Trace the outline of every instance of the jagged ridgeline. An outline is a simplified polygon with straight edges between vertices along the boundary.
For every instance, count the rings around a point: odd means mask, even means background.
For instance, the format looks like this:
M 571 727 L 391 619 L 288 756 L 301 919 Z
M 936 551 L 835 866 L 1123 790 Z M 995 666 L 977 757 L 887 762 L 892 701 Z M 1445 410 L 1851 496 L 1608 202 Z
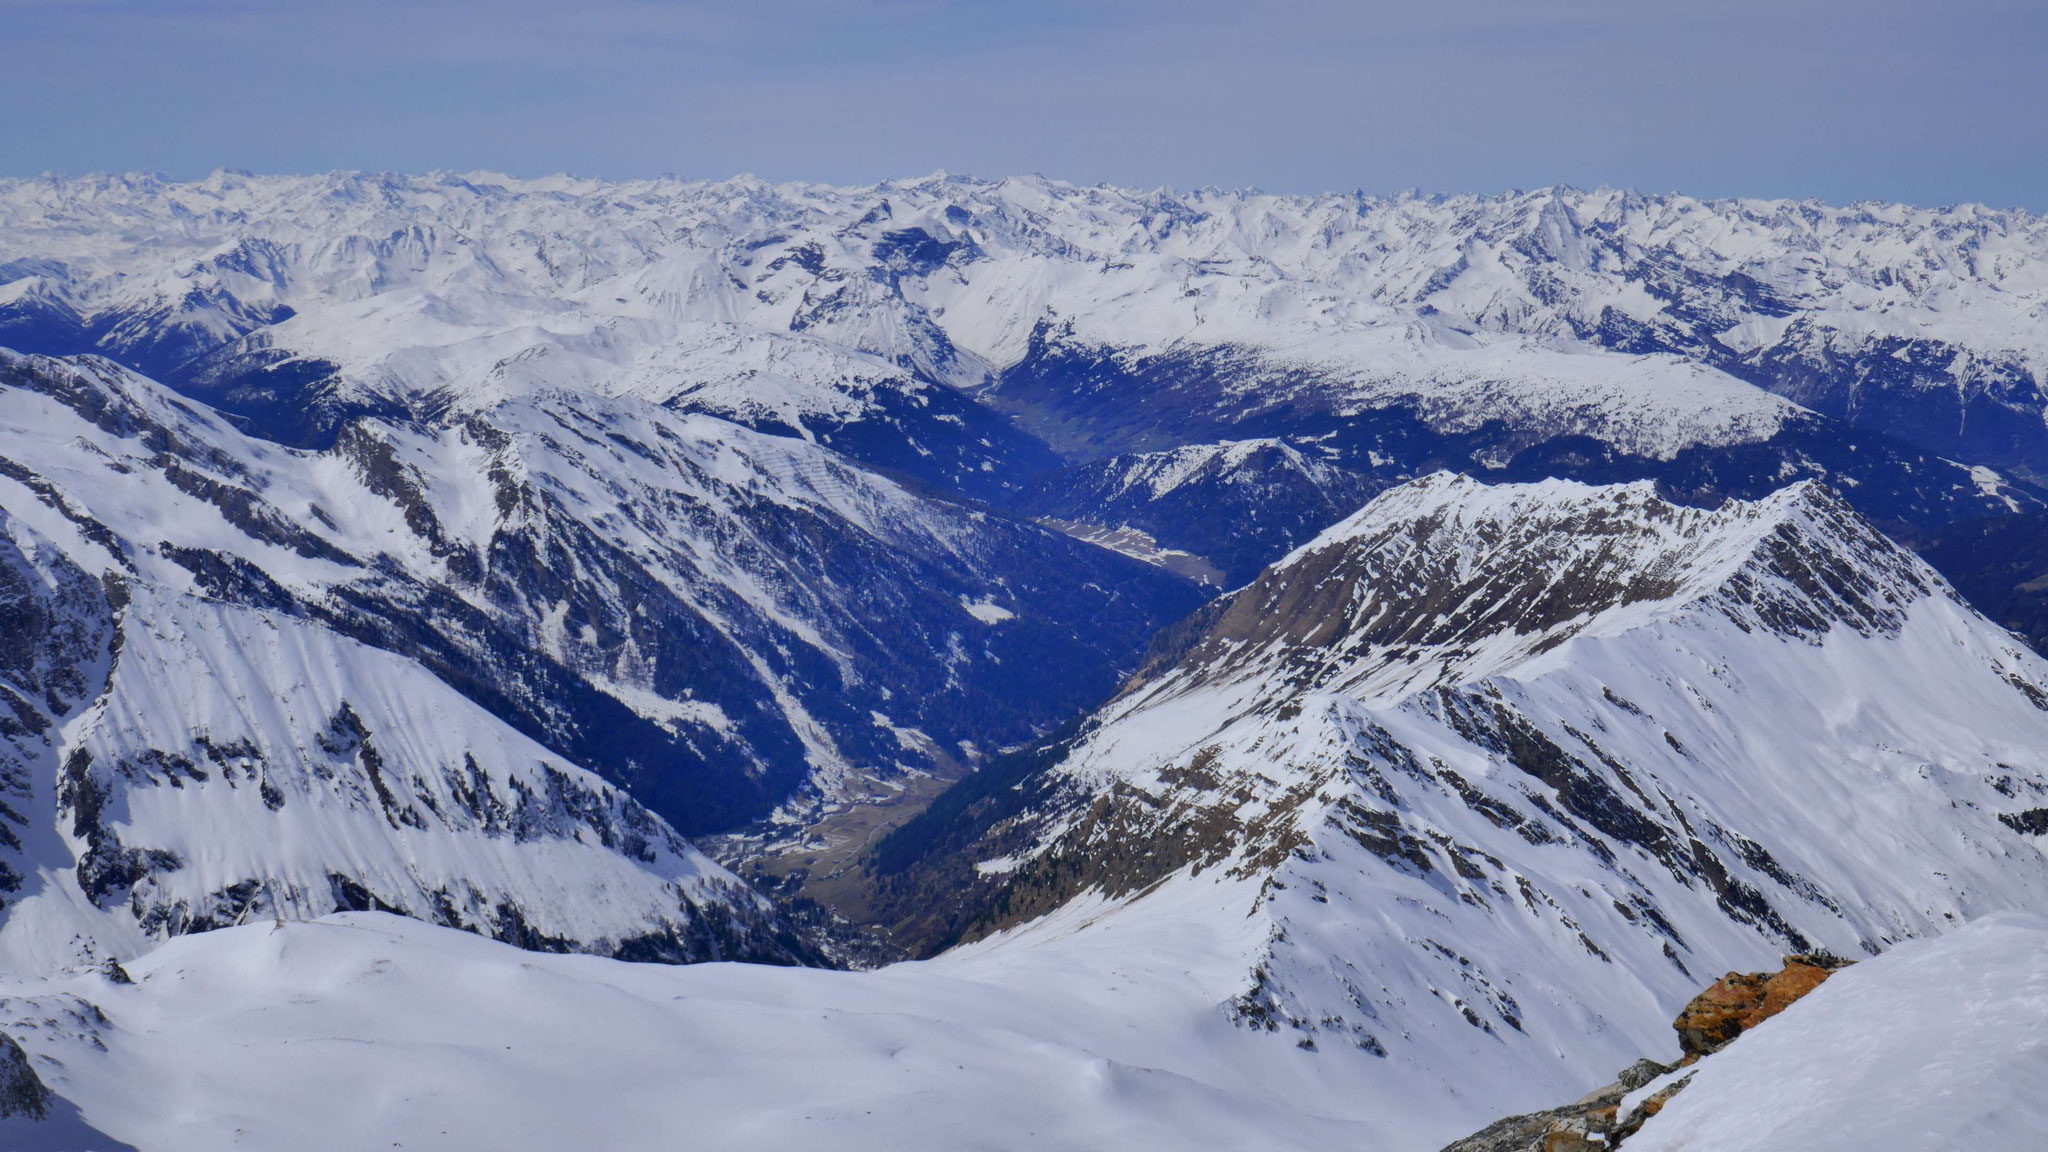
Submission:
M 1814 483 L 1707 511 L 1665 501 L 1649 483 L 1597 488 L 1561 481 L 1495 487 L 1444 473 L 1397 487 L 1160 638 L 1146 666 L 1086 722 L 968 782 L 880 844 L 871 861 L 901 940 L 928 951 L 995 935 L 1016 945 L 1050 934 L 1121 931 L 1142 941 L 1162 917 L 1212 917 L 1220 934 L 1259 924 L 1230 1013 L 1241 1025 L 1483 1084 L 1555 1081 L 1564 1100 L 1661 1046 L 1671 1011 L 1716 974 L 1811 950 L 1860 957 L 1999 907 L 2035 907 L 2048 893 L 2048 870 L 2030 814 L 2048 802 L 2048 663 L 1975 612 L 1929 567 Z M 965 890 L 972 904 L 935 916 L 933 893 Z
M 1348 416 L 1404 395 L 1431 428 L 1471 430 L 1498 419 L 1495 447 L 1575 430 L 1660 458 L 1687 442 L 1766 440 L 1793 409 L 1757 390 L 1955 459 L 2038 470 L 2045 450 L 2042 336 L 2034 317 L 2048 232 L 2038 217 L 1968 205 L 1935 210 L 1554 189 L 1494 196 L 1376 198 L 1081 188 L 1035 178 L 989 181 L 943 176 L 866 187 L 381 175 L 345 173 L 297 177 L 214 176 L 185 184 L 147 175 L 1 181 L 0 345 L 61 355 L 95 350 L 238 413 L 282 438 L 327 438 L 351 412 L 471 407 L 550 381 L 705 404 L 816 436 L 848 435 L 931 477 L 963 482 L 989 461 L 995 491 L 1041 451 L 936 384 L 992 393 L 1062 451 L 1155 451 L 1215 437 L 1189 433 L 1296 413 Z M 898 433 L 870 438 L 851 431 L 874 417 Z

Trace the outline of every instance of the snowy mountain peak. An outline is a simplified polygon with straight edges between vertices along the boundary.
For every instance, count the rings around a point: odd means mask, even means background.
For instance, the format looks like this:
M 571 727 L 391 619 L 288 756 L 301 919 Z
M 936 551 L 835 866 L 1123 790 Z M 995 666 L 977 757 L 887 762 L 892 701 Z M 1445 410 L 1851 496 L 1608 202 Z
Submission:
M 1231 1020 L 1349 1060 L 1389 1061 L 1359 1075 L 1409 1108 L 1407 1092 L 1449 1101 L 1480 1082 L 1512 1095 L 1554 1077 L 1565 1096 L 1665 1042 L 1667 1020 L 1707 975 L 1818 947 L 1855 956 L 1992 909 L 2029 906 L 2048 890 L 2048 861 L 2029 838 L 2048 788 L 2048 664 L 1961 603 L 1933 573 L 1819 485 L 1793 485 L 1765 499 L 1702 510 L 1666 502 L 1647 483 L 1599 487 L 1557 481 L 1493 487 L 1440 473 L 1394 489 L 1185 624 L 1115 702 L 921 835 L 941 869 L 968 860 L 984 909 L 961 933 L 999 947 L 1166 948 L 1165 926 L 1196 916 L 1243 941 L 1243 981 L 1219 1007 Z
M 1364 699 L 1396 699 L 1426 688 L 1462 684 L 1504 671 L 1582 634 L 1610 634 L 1686 611 L 1722 614 L 1739 626 L 1816 642 L 1838 625 L 1865 634 L 1896 629 L 1908 604 L 1946 587 L 1922 562 L 1886 539 L 1823 485 L 1794 484 L 1764 499 L 1701 509 L 1670 503 L 1647 482 L 1602 487 L 1562 481 L 1493 486 L 1443 472 L 1392 489 L 1285 558 L 1243 590 L 1208 610 L 1199 633 L 1126 694 L 1135 703 L 1203 684 L 1259 682 L 1276 705 L 1302 691 L 1333 691 Z

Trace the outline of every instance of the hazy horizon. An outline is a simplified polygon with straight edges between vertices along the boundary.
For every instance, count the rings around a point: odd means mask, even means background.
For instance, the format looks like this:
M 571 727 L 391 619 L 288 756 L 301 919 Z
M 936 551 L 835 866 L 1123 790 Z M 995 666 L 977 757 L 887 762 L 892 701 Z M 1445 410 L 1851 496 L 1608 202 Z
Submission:
M 1039 172 L 975 173 L 942 170 L 870 180 L 839 182 L 796 177 L 776 179 L 745 171 L 721 176 L 662 173 L 621 177 L 597 173 L 558 171 L 524 174 L 484 168 L 274 170 L 266 171 L 224 166 L 201 173 L 181 174 L 145 169 L 0 174 L 0 182 L 71 181 L 143 177 L 156 177 L 175 184 L 200 184 L 221 173 L 252 179 L 305 179 L 336 174 L 421 179 L 442 175 L 464 179 L 494 177 L 520 184 L 537 184 L 558 179 L 618 186 L 640 182 L 671 181 L 686 185 L 710 185 L 753 180 L 772 187 L 810 186 L 845 191 L 915 184 L 939 177 L 993 185 L 1012 179 L 1041 179 L 1051 184 L 1079 189 L 1108 189 L 1129 193 L 1164 192 L 1182 197 L 1211 192 L 1226 195 L 1271 195 L 1295 198 L 1356 195 L 1387 202 L 1403 199 L 1447 200 L 1463 197 L 1495 199 L 1555 190 L 1628 192 L 1647 197 L 1675 196 L 1710 202 L 1729 200 L 1821 204 L 1839 209 L 1868 204 L 1935 210 L 1980 207 L 1990 211 L 2048 215 L 2024 205 L 2001 205 L 1980 201 L 1919 202 L 1878 198 L 1836 199 L 1815 196 L 1703 195 L 1684 188 L 1654 188 L 1614 184 L 1578 185 L 1569 182 L 1497 189 L 1333 188 L 1300 191 L 1265 188 L 1254 185 L 1152 185 L 1074 180 Z
M 200 0 L 171 7 L 130 0 L 0 0 L 14 53 L 0 90 L 18 111 L 0 140 L 0 175 L 154 171 L 189 180 L 221 167 L 266 172 L 478 170 L 631 179 L 661 175 L 858 185 L 943 170 L 997 177 L 1031 172 L 1085 186 L 1489 194 L 1563 184 L 1726 196 L 2048 208 L 2048 10 L 2008 0 L 1970 0 L 1936 10 L 1895 0 L 1738 1 L 1708 10 L 1666 2 L 1456 0 L 1431 7 L 1297 0 L 1250 7 L 1207 0 L 1057 0 L 1030 6 L 982 6 L 958 0 L 770 0 L 755 4 L 597 0 L 576 10 L 525 0 L 499 4 Z

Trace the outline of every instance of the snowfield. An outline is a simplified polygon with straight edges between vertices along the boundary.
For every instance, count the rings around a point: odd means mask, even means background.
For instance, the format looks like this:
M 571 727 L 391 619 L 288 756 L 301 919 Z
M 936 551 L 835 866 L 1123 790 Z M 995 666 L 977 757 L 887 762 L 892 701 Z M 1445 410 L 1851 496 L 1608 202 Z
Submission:
M 1201 1007 L 1224 969 L 1215 940 L 1182 929 L 1132 948 L 951 959 L 862 974 L 711 964 L 679 968 L 527 953 L 487 940 L 382 914 L 346 914 L 276 927 L 267 922 L 180 939 L 130 964 L 133 987 L 88 977 L 4 986 L 3 1026 L 64 1066 L 41 1070 L 103 1132 L 147 1150 L 427 1148 L 784 1149 L 1308 1149 L 1356 1145 L 1383 1131 L 1307 1057 L 1238 1032 Z M 61 1013 L 74 996 L 101 1007 L 108 1022 L 69 1036 L 19 1023 Z
M 1836 974 L 1816 991 L 1702 1062 L 1691 1083 L 1626 1143 L 1630 1152 L 2017 1152 L 2040 1147 L 2048 1126 L 2048 1044 L 2048 922 L 2036 914 L 1995 914 L 1932 940 L 1905 942 L 1884 956 Z
M 913 1148 L 1319 1150 L 1350 1147 L 1432 1152 L 1459 1120 L 1405 1114 L 1392 1087 L 1352 1083 L 1314 1055 L 1237 1031 L 1201 1007 L 1229 976 L 1231 943 L 1180 924 L 1133 923 L 1094 942 L 1050 924 L 1035 941 L 862 974 L 711 964 L 680 968 L 534 953 L 389 915 L 351 912 L 306 922 L 252 924 L 176 940 L 129 964 L 133 986 L 89 976 L 0 982 L 0 1023 L 30 1047 L 45 1078 L 104 1134 L 149 1152 L 205 1152 L 230 1147 L 309 1149 L 702 1148 L 897 1150 Z M 2022 1152 L 2048 1124 L 2038 1087 L 2048 1075 L 2038 1036 L 2048 1021 L 2048 920 L 2001 913 L 1860 963 L 1702 1064 L 1692 1084 L 1627 1144 L 1654 1152 Z

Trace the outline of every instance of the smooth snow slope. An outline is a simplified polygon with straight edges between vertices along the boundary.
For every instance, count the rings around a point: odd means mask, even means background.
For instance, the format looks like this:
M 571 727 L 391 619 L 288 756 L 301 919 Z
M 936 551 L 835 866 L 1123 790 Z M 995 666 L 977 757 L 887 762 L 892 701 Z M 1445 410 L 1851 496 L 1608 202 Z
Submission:
M 521 952 L 490 941 L 376 913 L 350 913 L 275 927 L 266 923 L 182 938 L 129 965 L 132 987 L 91 976 L 0 983 L 0 1026 L 23 1038 L 45 1080 L 99 1129 L 147 1152 L 224 1148 L 647 1149 L 1296 1149 L 1365 1148 L 1430 1152 L 1443 1138 L 1306 1052 L 1233 1030 L 1194 1011 L 1231 964 L 1224 942 L 1180 927 L 1144 942 L 1174 947 L 1172 962 L 1100 941 L 992 951 L 858 974 L 714 964 L 674 968 Z M 2033 915 L 1996 914 L 1930 941 L 1910 941 L 1856 967 L 1701 1065 L 1692 1084 L 1629 1143 L 1654 1152 L 2024 1152 L 2043 1130 L 2041 1028 L 2048 1023 L 2048 924 Z
M 2030 915 L 2000 913 L 1933 940 L 1907 942 L 1878 958 L 1839 972 L 1815 992 L 1705 1060 L 1688 1086 L 1626 1143 L 1630 1152 L 2032 1152 L 2048 1137 L 2048 920 Z
M 1382 1131 L 1303 1054 L 1261 1042 L 1200 1011 L 1217 971 L 1215 940 L 1179 927 L 1138 952 L 1024 956 L 1005 963 L 937 961 L 860 974 L 716 964 L 681 968 L 526 953 L 480 938 L 380 914 L 343 914 L 308 923 L 258 924 L 181 938 L 127 966 L 138 983 L 119 987 L 94 976 L 0 985 L 0 1023 L 37 1053 L 40 1073 L 101 1129 L 148 1152 L 259 1149 L 809 1149 L 1301 1149 L 1360 1146 Z

